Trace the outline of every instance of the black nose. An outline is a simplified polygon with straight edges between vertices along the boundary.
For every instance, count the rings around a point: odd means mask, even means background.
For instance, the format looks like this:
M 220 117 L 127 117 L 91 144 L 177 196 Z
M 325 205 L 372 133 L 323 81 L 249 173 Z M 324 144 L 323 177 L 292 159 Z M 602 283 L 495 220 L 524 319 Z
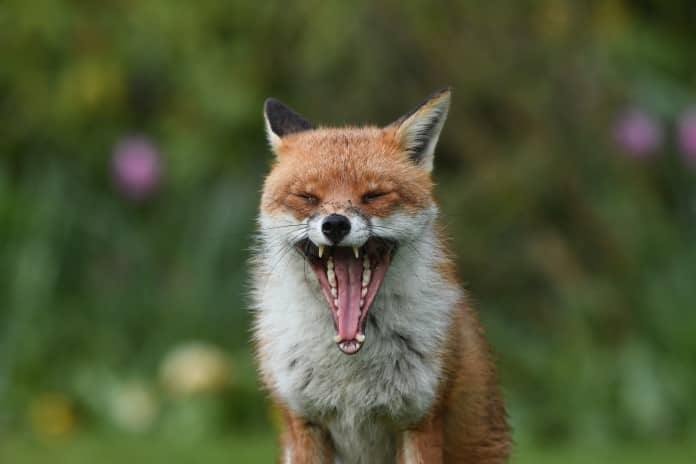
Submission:
M 334 244 L 338 244 L 350 231 L 351 226 L 349 219 L 345 216 L 336 214 L 332 214 L 325 218 L 322 224 L 322 233 Z

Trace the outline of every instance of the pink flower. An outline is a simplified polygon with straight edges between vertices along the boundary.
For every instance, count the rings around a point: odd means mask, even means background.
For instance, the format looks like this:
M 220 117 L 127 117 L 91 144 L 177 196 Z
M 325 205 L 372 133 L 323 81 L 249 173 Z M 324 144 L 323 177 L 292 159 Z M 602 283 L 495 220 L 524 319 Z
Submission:
M 660 147 L 663 137 L 663 131 L 658 122 L 652 115 L 645 111 L 637 108 L 625 111 L 617 119 L 613 131 L 615 141 L 620 149 L 628 155 L 638 158 L 645 158 L 651 155 Z
M 696 168 L 696 107 L 692 107 L 683 112 L 678 123 L 678 141 L 680 150 L 683 158 L 687 165 L 693 168 Z
M 112 160 L 113 176 L 116 186 L 123 195 L 134 201 L 141 201 L 146 199 L 156 192 L 159 186 L 162 172 L 162 163 L 160 155 L 157 149 L 149 138 L 142 136 L 130 136 L 122 139 L 115 147 Z

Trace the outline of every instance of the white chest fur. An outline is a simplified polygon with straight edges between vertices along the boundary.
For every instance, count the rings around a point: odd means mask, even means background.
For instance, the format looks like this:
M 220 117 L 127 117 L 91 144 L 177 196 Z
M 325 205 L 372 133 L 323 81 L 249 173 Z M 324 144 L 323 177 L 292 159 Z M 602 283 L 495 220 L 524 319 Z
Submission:
M 416 422 L 427 413 L 436 395 L 441 375 L 441 352 L 453 310 L 462 296 L 459 290 L 446 282 L 436 271 L 439 252 L 433 241 L 423 240 L 416 245 L 399 249 L 370 312 L 370 318 L 366 330 L 367 339 L 361 351 L 352 357 L 338 351 L 333 341 L 335 333 L 330 312 L 320 290 L 314 274 L 293 251 L 273 265 L 275 269 L 256 282 L 257 324 L 256 329 L 263 340 L 263 368 L 273 384 L 274 391 L 296 414 L 328 427 L 332 435 L 339 461 L 344 464 L 366 462 L 387 462 L 395 451 L 394 431 Z

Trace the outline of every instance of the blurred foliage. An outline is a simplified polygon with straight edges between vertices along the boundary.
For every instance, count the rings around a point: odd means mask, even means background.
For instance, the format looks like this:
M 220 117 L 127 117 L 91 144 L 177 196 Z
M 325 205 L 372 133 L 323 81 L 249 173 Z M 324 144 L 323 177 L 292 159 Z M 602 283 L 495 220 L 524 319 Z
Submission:
M 270 160 L 261 124 L 262 99 L 273 94 L 322 124 L 389 123 L 438 87 L 453 84 L 455 100 L 436 155 L 438 194 L 466 285 L 480 311 L 497 356 L 518 440 L 580 440 L 599 444 L 616 439 L 695 439 L 696 343 L 696 171 L 685 164 L 674 137 L 679 114 L 696 101 L 696 8 L 692 2 L 543 0 L 471 2 L 377 0 L 369 2 L 111 1 L 5 0 L 0 7 L 0 361 L 0 430 L 25 426 L 49 435 L 89 426 L 159 428 L 164 434 L 211 434 L 270 427 L 271 417 L 255 382 L 250 352 L 246 261 L 262 177 Z M 166 353 L 191 340 L 202 340 L 229 353 L 230 383 L 221 390 L 183 399 L 169 395 L 157 375 Z M 649 156 L 634 156 L 611 137 L 618 116 L 628 106 L 647 112 L 659 129 Z M 157 156 L 156 177 L 137 196 L 128 195 L 115 156 L 135 136 L 146 161 Z M 108 409 L 131 398 L 153 415 L 122 418 Z

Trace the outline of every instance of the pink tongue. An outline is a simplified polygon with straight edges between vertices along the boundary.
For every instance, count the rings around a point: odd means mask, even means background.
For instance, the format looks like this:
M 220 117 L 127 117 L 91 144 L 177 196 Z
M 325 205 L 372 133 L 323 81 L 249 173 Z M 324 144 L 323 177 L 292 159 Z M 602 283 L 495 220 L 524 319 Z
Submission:
M 362 285 L 362 272 L 363 268 L 362 259 L 356 259 L 351 248 L 345 247 L 336 247 L 333 255 L 338 291 L 338 307 L 339 311 L 338 324 L 338 334 L 343 341 L 347 341 L 354 340 L 358 332 L 361 308 L 360 304 Z

